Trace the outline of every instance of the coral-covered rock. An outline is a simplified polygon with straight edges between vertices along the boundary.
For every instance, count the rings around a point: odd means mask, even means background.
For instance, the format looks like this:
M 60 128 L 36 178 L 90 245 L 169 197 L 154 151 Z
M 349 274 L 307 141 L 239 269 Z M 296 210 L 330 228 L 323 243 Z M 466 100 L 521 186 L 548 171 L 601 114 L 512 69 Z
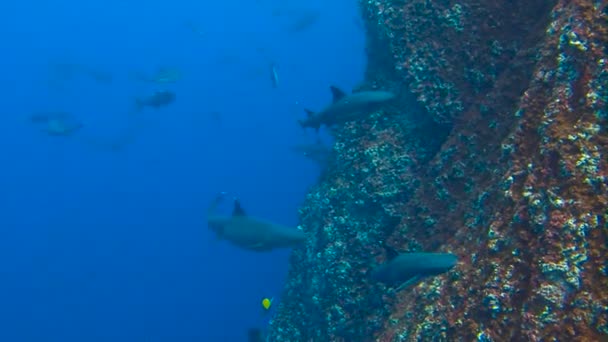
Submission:
M 361 2 L 369 30 L 367 86 L 401 90 L 401 104 L 336 130 L 335 160 L 323 179 L 309 194 L 301 210 L 301 226 L 310 236 L 305 248 L 294 251 L 284 297 L 269 333 L 271 341 L 345 341 L 474 340 L 489 341 L 550 339 L 608 341 L 608 13 L 606 1 L 577 0 L 565 1 L 369 1 Z M 410 287 L 398 291 L 373 282 L 367 274 L 376 263 L 384 261 L 386 245 L 401 251 L 440 251 L 456 253 L 461 261 L 450 273 L 424 279 Z

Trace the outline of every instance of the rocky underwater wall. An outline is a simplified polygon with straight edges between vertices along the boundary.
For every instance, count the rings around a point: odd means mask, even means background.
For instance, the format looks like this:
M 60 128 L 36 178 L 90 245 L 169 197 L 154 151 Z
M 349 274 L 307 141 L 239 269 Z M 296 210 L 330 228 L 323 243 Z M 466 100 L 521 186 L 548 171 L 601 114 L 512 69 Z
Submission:
M 607 1 L 575 0 L 530 1 L 410 0 L 406 1 L 360 0 L 368 32 L 368 67 L 364 89 L 388 89 L 399 93 L 399 103 L 360 121 L 352 122 L 336 131 L 335 158 L 318 185 L 310 191 L 300 212 L 301 226 L 308 235 L 307 246 L 294 250 L 283 299 L 269 329 L 268 341 L 525 341 L 529 340 L 594 341 L 608 340 L 608 14 Z M 451 252 L 459 256 L 459 264 L 448 273 L 426 278 L 400 291 L 370 280 L 369 269 L 386 259 L 386 246 L 401 251 Z

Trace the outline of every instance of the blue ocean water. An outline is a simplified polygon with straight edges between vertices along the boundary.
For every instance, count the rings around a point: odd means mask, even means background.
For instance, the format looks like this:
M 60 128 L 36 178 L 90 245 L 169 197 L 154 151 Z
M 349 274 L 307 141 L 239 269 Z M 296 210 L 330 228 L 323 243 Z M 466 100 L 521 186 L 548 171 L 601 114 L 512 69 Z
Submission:
M 288 267 L 289 250 L 261 253 L 244 251 L 216 238 L 206 226 L 206 207 L 217 192 L 228 191 L 239 196 L 248 213 L 288 225 L 297 225 L 297 209 L 307 191 L 317 180 L 318 166 L 290 150 L 291 145 L 316 141 L 314 132 L 304 132 L 295 122 L 304 116 L 303 107 L 319 109 L 330 100 L 329 84 L 349 90 L 362 80 L 365 63 L 363 30 L 357 23 L 358 11 L 356 1 L 152 1 L 89 1 L 62 0 L 6 2 L 0 5 L 0 31 L 2 35 L 2 121 L 0 139 L 0 341 L 244 341 L 248 327 L 264 327 L 270 317 L 262 313 L 260 299 L 273 296 L 278 303 Z M 85 126 L 71 137 L 48 136 L 27 119 L 34 112 L 65 111 L 82 121 Z M 149 109 L 133 114 L 134 99 L 164 88 L 176 92 L 177 100 L 165 108 Z M 179 69 L 183 77 L 173 84 L 163 85 L 140 83 L 132 77 L 134 72 L 152 72 L 162 65 Z M 110 74 L 112 79 L 101 82 L 80 71 L 65 80 L 52 71 L 58 63 L 77 65 Z M 298 28 L 298 13 L 313 10 L 319 15 L 308 27 Z M 281 80 L 278 89 L 271 86 L 269 64 L 275 62 Z M 125 146 L 117 150 L 110 148 L 119 142 Z

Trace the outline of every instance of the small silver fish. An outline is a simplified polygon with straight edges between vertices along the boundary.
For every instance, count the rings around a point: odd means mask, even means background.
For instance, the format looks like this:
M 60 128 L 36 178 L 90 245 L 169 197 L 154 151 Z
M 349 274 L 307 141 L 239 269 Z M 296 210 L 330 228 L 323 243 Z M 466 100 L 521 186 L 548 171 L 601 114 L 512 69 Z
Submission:
M 271 63 L 270 68 L 270 73 L 272 85 L 273 88 L 278 88 L 279 86 L 279 77 L 277 67 L 275 63 Z

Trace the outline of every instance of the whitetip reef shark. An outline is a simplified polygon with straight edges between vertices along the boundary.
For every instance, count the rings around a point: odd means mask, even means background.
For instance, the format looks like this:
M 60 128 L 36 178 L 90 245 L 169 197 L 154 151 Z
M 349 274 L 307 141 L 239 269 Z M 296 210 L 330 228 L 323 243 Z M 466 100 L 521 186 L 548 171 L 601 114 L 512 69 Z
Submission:
M 348 94 L 333 85 L 330 88 L 333 98 L 332 103 L 320 112 L 316 113 L 310 110 L 306 109 L 307 117 L 305 120 L 299 120 L 298 122 L 302 128 L 310 127 L 318 131 L 321 125 L 331 126 L 340 124 L 359 119 L 363 116 L 368 115 L 384 103 L 395 98 L 395 94 L 387 91 L 361 91 Z
M 208 210 L 208 225 L 217 235 L 220 239 L 224 239 L 241 248 L 260 252 L 263 251 L 269 251 L 276 248 L 288 248 L 297 246 L 304 243 L 306 236 L 301 230 L 295 228 L 284 226 L 270 222 L 248 216 L 242 208 L 239 200 L 235 198 L 233 211 L 231 216 L 217 215 L 217 207 L 224 196 L 224 193 L 220 193 L 211 204 Z
M 398 291 L 418 281 L 423 277 L 437 275 L 448 271 L 457 264 L 458 260 L 456 255 L 449 253 L 439 253 L 417 252 L 397 254 L 394 250 L 387 249 L 387 262 L 376 267 L 372 270 L 371 275 L 372 279 L 386 284 L 389 286 L 398 286 Z

